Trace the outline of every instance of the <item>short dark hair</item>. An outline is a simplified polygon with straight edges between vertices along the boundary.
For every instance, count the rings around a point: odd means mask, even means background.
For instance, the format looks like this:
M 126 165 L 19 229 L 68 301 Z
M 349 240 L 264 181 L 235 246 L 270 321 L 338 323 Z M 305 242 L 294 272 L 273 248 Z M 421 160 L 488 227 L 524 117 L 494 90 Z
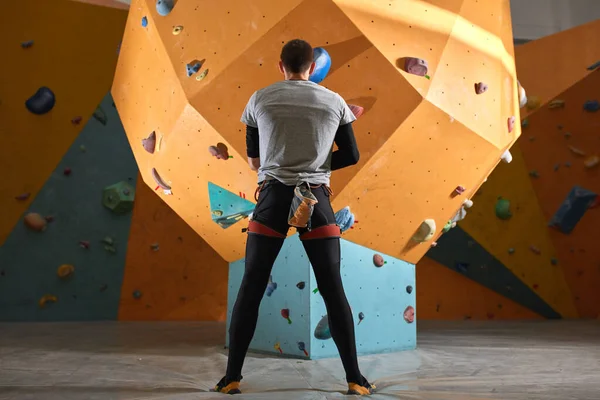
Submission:
M 313 61 L 313 47 L 307 42 L 300 39 L 295 39 L 288 42 L 283 46 L 280 57 L 284 67 L 289 73 L 298 73 L 305 72 L 310 66 Z

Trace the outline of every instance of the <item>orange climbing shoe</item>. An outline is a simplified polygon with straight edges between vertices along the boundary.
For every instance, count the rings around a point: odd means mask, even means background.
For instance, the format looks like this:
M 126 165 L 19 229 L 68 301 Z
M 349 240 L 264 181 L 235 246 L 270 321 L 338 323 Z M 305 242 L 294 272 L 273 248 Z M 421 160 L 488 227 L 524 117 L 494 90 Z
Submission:
M 241 376 L 239 381 L 232 381 L 225 378 L 227 377 L 223 377 L 217 384 L 214 389 L 215 392 L 218 392 L 231 395 L 236 394 L 241 394 L 241 390 L 239 389 L 240 385 Z
M 363 383 L 359 384 L 350 382 L 348 384 L 348 390 L 347 395 L 369 395 L 373 393 L 376 388 L 375 385 L 370 384 L 366 379 L 367 378 L 362 377 Z

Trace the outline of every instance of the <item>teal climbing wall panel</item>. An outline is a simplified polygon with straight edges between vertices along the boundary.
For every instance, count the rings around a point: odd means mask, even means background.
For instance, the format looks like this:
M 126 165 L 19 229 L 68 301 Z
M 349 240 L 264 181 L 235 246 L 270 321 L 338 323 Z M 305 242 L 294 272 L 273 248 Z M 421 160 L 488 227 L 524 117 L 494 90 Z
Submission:
M 98 113 L 98 119 L 91 117 L 31 204 L 28 211 L 54 217 L 44 232 L 34 232 L 27 229 L 21 219 L 0 249 L 0 321 L 61 321 L 84 320 L 115 320 L 117 315 L 131 220 L 131 212 L 116 216 L 102 205 L 102 188 L 121 181 L 127 181 L 134 189 L 138 170 L 129 144 L 111 96 L 107 94 L 101 103 L 102 112 Z M 75 268 L 74 274 L 67 280 L 61 280 L 57 275 L 57 268 L 63 264 L 72 264 Z M 38 302 L 43 295 L 55 295 L 59 300 L 40 309 Z M 110 236 L 114 242 L 114 252 L 105 250 L 102 240 Z M 81 247 L 79 241 L 89 242 L 89 249 Z M 70 174 L 65 176 L 64 169 L 70 169 Z
M 358 354 L 369 354 L 407 350 L 416 348 L 416 321 L 414 314 L 416 294 L 414 265 L 381 254 L 386 262 L 380 269 L 373 264 L 373 250 L 342 240 L 342 278 L 354 318 Z M 290 357 L 315 359 L 337 357 L 338 353 L 334 343 L 327 333 L 328 328 L 325 305 L 317 287 L 315 277 L 297 234 L 287 238 L 272 271 L 272 279 L 261 303 L 257 328 L 250 350 Z M 244 269 L 244 258 L 230 264 L 229 281 L 227 330 L 229 330 L 232 309 L 242 280 Z M 407 322 L 404 317 L 405 311 L 410 321 L 409 313 L 413 318 L 411 322 Z M 225 344 L 229 345 L 227 336 Z
M 212 220 L 224 229 L 228 228 L 237 222 L 251 214 L 255 207 L 255 204 L 209 181 L 208 188 L 211 214 L 212 216 Z

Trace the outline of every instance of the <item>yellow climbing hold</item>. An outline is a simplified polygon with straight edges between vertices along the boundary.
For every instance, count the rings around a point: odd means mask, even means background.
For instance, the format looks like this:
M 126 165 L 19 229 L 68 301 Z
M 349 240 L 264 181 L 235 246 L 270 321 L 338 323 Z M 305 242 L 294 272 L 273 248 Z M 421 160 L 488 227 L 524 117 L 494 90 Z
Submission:
M 202 73 L 197 76 L 196 75 L 196 80 L 199 81 L 203 80 L 207 75 L 209 70 L 207 69 L 205 69 Z
M 412 240 L 419 242 L 424 242 L 432 239 L 436 231 L 436 225 L 434 219 L 425 219 L 421 224 L 417 230 L 417 232 L 413 235 Z
M 182 32 L 183 28 L 183 26 L 175 26 L 172 31 L 173 35 L 178 35 Z
M 529 110 L 533 110 L 538 108 L 539 107 L 541 103 L 539 98 L 535 96 L 530 96 L 532 97 L 528 97 L 527 103 L 527 107 Z
M 69 264 L 62 264 L 57 270 L 57 274 L 59 278 L 64 279 L 65 279 L 71 276 L 74 272 L 74 266 Z
M 212 214 L 217 217 L 221 217 L 223 215 L 223 211 L 219 210 L 215 210 L 211 212 L 213 213 Z
M 588 168 L 592 168 L 596 166 L 600 163 L 600 157 L 596 156 L 598 155 L 593 155 L 585 160 L 584 163 L 585 167 Z
M 56 303 L 58 299 L 57 298 L 56 296 L 52 295 L 44 295 L 39 301 L 39 306 L 40 308 L 44 308 L 47 303 Z

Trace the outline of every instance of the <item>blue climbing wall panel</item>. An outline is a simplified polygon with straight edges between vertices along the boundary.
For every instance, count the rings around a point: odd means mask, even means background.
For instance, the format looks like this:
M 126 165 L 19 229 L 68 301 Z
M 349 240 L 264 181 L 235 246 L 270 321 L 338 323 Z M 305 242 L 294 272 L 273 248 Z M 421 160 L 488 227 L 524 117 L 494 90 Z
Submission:
M 211 213 L 212 215 L 212 220 L 224 229 L 228 228 L 237 222 L 250 215 L 255 208 L 255 204 L 233 193 L 210 182 L 209 181 L 208 186 Z
M 114 215 L 102 205 L 102 191 L 104 187 L 125 180 L 135 187 L 138 170 L 129 144 L 116 109 L 112 106 L 112 97 L 108 93 L 101 103 L 102 112 L 98 114 L 99 119 L 91 117 L 31 204 L 28 211 L 55 218 L 41 233 L 29 231 L 20 220 L 0 249 L 0 321 L 62 321 L 85 320 L 113 320 L 117 317 L 131 218 L 131 212 L 124 215 Z M 76 268 L 73 276 L 64 281 L 57 277 L 57 268 L 63 264 L 71 264 Z M 43 295 L 55 295 L 59 300 L 40 309 L 37 303 Z M 113 237 L 116 253 L 106 251 L 101 241 L 106 237 Z M 81 248 L 78 243 L 83 240 L 90 242 L 90 249 Z M 72 171 L 68 177 L 63 174 L 66 167 Z
M 287 238 L 272 271 L 272 280 L 262 300 L 256 333 L 250 346 L 250 350 L 292 357 L 316 359 L 320 358 L 337 357 L 338 353 L 332 339 L 327 336 L 328 327 L 324 302 L 318 291 L 315 278 L 297 234 Z M 384 353 L 416 348 L 416 322 L 408 323 L 403 317 L 408 306 L 415 307 L 415 266 L 382 254 L 386 262 L 380 269 L 373 265 L 374 252 L 367 248 L 342 240 L 342 277 L 348 299 L 354 315 L 358 354 Z M 229 279 L 227 329 L 229 329 L 232 309 L 242 280 L 244 269 L 244 258 L 230 264 Z M 359 314 L 365 315 L 361 322 Z M 289 320 L 285 318 L 288 309 Z

